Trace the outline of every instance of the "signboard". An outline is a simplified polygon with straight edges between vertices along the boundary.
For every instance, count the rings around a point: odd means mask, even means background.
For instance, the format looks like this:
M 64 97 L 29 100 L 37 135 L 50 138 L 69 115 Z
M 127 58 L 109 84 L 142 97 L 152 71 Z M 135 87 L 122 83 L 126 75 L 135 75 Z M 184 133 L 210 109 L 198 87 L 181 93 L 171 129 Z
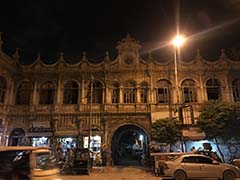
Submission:
M 50 122 L 48 121 L 35 121 L 33 122 L 32 123 L 32 127 L 35 128 L 50 128 Z

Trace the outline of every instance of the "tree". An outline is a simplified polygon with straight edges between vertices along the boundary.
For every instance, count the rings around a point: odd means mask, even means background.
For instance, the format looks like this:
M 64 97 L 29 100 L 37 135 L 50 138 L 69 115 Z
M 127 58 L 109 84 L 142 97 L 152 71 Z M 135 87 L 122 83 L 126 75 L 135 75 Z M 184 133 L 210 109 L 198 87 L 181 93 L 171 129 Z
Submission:
M 219 144 L 218 140 L 220 139 L 226 142 L 226 141 L 239 137 L 240 119 L 240 104 L 238 103 L 229 103 L 223 102 L 219 100 L 211 100 L 203 104 L 200 110 L 201 114 L 200 112 L 199 118 L 197 122 L 198 126 L 205 132 L 206 136 L 206 138 L 210 140 L 214 140 L 216 143 L 217 148 L 221 155 L 224 162 L 224 156 L 219 146 Z
M 224 131 L 225 136 L 224 136 L 226 140 L 234 139 L 236 140 L 240 140 L 240 132 L 239 134 L 240 128 L 240 102 L 234 102 L 236 103 L 231 103 L 230 106 L 231 112 L 229 114 L 229 118 L 226 124 L 225 133 Z
M 176 143 L 179 139 L 180 136 L 181 138 L 181 128 L 179 124 L 177 122 L 175 118 L 166 118 L 164 119 L 160 119 L 153 123 L 151 129 L 151 134 L 152 140 L 154 140 L 158 142 L 162 143 L 171 144 L 169 145 Z

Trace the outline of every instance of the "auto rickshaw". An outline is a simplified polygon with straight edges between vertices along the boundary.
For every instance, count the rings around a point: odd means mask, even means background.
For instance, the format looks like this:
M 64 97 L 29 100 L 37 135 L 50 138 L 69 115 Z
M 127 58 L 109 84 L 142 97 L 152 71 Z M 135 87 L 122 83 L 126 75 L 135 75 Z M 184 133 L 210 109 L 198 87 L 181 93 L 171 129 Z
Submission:
M 90 170 L 92 167 L 92 163 L 90 155 L 90 153 L 89 149 L 85 148 L 77 148 L 74 153 L 74 158 L 73 162 L 72 171 L 74 174 L 88 174 L 88 175 L 90 174 Z
M 59 176 L 59 169 L 57 165 L 56 159 L 53 153 L 50 148 L 44 147 L 21 146 L 0 146 L 0 179 L 13 180 L 57 180 L 55 179 L 61 180 Z

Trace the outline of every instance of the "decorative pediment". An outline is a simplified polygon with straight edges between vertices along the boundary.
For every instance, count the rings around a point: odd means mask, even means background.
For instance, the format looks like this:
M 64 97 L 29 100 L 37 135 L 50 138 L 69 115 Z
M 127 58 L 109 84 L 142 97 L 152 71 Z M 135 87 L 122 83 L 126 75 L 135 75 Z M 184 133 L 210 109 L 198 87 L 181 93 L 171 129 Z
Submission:
M 127 34 L 126 38 L 125 38 L 119 42 L 118 43 L 118 47 L 117 45 L 118 52 L 119 54 L 126 53 L 133 53 L 137 55 L 139 54 L 139 50 L 141 46 L 139 44 L 135 39 L 130 36 L 130 34 Z

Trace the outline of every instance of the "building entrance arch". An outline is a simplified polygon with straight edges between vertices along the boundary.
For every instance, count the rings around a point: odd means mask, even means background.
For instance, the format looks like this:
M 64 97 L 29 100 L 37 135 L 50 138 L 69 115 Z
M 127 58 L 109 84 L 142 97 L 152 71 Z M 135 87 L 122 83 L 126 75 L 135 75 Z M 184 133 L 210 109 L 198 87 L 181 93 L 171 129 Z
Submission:
M 25 137 L 25 133 L 23 129 L 21 128 L 14 128 L 10 134 L 9 141 L 8 145 L 13 146 L 23 145 L 24 143 Z
M 147 152 L 148 142 L 148 137 L 145 131 L 141 128 L 135 125 L 123 125 L 117 129 L 113 135 L 112 139 L 111 144 L 112 157 L 114 165 L 134 166 L 138 166 L 143 165 L 143 160 L 142 162 L 143 155 Z

